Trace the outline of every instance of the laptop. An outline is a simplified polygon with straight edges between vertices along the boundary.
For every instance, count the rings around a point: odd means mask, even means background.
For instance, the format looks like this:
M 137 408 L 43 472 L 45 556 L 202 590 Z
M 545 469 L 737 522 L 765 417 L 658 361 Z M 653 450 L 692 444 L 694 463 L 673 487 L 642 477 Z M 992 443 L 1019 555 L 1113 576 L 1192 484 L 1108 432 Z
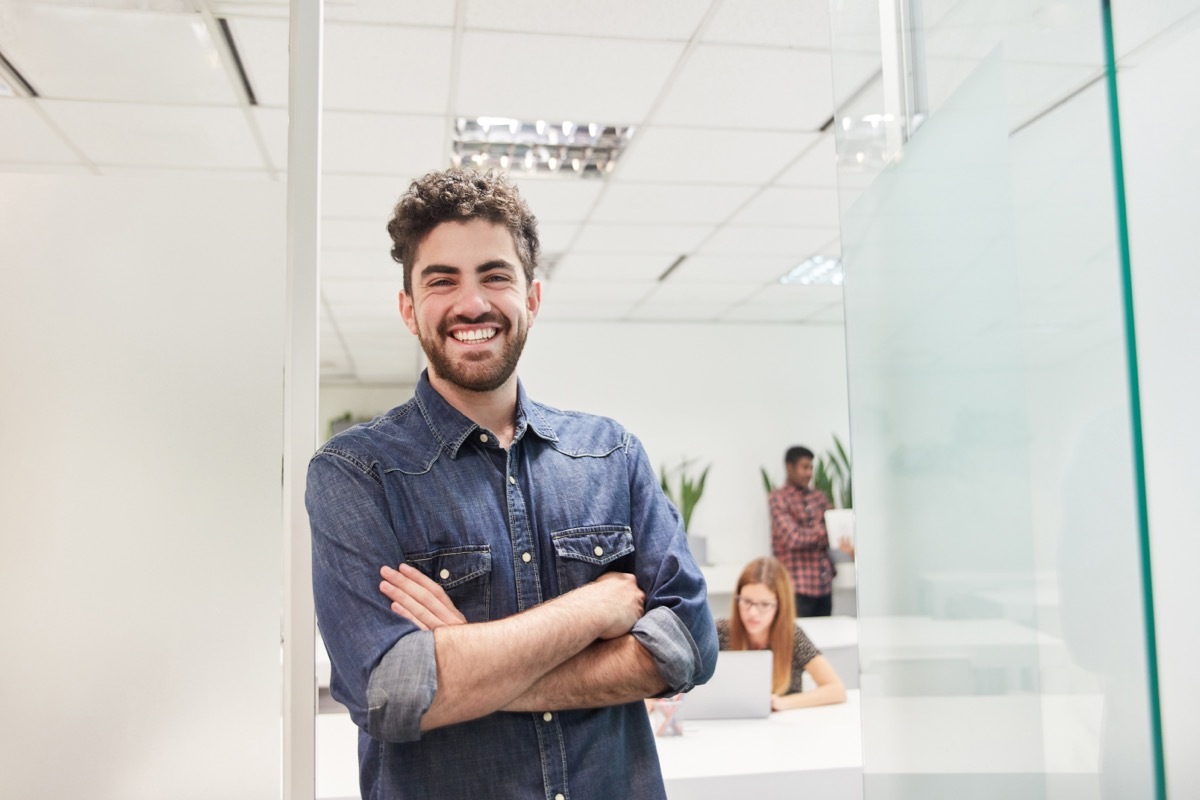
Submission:
M 714 674 L 706 684 L 698 686 L 685 695 L 677 713 L 684 720 L 764 718 L 770 715 L 773 659 L 770 650 L 753 651 L 719 651 Z

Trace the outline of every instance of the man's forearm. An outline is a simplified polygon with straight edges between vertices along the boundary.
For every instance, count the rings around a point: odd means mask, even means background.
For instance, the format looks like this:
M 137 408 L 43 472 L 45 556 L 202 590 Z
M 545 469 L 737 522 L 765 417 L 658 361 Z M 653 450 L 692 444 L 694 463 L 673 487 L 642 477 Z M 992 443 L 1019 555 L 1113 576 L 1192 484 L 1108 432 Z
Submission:
M 614 639 L 596 642 L 533 682 L 527 690 L 503 707 L 507 711 L 549 711 L 598 707 L 622 704 L 657 695 L 667 688 L 650 654 L 631 634 Z
M 599 581 L 509 618 L 486 623 L 441 626 L 434 630 L 434 650 L 437 674 L 437 690 L 433 701 L 421 720 L 422 731 L 485 716 L 504 707 L 529 690 L 539 679 L 595 641 L 597 637 L 619 636 L 621 630 L 627 631 L 641 615 L 641 595 L 629 575 L 625 588 L 619 590 L 625 603 L 601 602 L 614 597 L 611 580 L 603 587 Z

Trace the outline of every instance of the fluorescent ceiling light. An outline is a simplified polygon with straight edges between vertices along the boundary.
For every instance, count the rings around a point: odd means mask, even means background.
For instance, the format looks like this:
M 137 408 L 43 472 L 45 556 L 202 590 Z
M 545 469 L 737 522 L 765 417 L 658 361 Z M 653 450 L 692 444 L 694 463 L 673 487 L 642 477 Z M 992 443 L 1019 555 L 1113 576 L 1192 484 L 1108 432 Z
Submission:
M 482 169 L 494 167 L 516 173 L 569 177 L 602 178 L 612 172 L 620 154 L 628 144 L 635 131 L 634 127 L 570 121 L 554 122 L 545 120 L 529 121 L 498 117 L 458 118 L 453 135 L 451 158 L 455 166 L 471 166 Z
M 817 255 L 798 265 L 780 278 L 780 283 L 785 284 L 816 285 L 841 285 L 843 281 L 843 270 L 840 258 L 821 256 Z

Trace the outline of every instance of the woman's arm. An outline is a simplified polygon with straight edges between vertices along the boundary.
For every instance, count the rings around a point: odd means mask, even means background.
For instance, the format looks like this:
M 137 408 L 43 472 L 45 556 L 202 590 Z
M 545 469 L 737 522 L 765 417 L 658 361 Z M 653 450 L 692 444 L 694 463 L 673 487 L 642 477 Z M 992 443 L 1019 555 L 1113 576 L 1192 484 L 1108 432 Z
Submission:
M 812 691 L 772 696 L 772 707 L 773 711 L 840 703 L 844 702 L 846 698 L 844 685 L 832 666 L 824 656 L 818 655 L 802 666 L 816 682 L 817 688 Z

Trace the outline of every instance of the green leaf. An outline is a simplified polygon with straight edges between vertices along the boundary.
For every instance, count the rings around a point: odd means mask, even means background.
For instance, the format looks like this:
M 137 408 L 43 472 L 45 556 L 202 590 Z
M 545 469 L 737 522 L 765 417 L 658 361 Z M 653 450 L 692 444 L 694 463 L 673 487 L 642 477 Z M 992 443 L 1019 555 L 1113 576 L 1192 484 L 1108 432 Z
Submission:
M 769 474 L 766 469 L 760 466 L 760 472 L 765 490 L 769 494 L 775 490 L 775 486 Z

